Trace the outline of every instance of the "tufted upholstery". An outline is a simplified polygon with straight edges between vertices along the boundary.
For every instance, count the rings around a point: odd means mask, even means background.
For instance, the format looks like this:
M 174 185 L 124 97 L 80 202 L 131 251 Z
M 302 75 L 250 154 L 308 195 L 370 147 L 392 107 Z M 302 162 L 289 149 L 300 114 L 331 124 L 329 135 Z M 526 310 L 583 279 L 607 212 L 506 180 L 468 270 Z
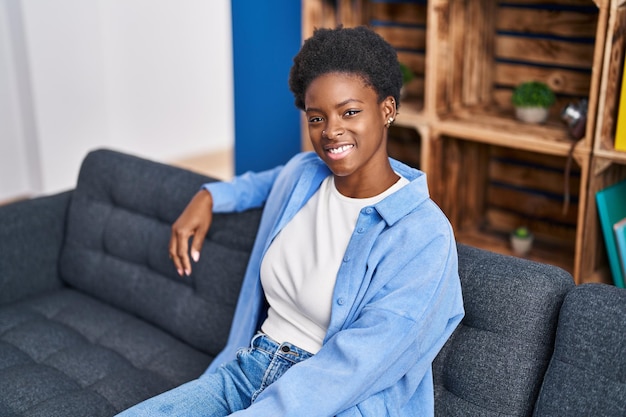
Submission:
M 65 288 L 0 309 L 0 390 L 2 397 L 0 416 L 107 416 L 130 406 L 143 399 L 182 383 L 200 374 L 211 360 L 210 356 L 190 347 L 168 334 L 128 314 L 72 289 Z
M 114 159 L 108 151 L 87 155 L 70 207 L 65 242 L 60 261 L 60 272 L 64 281 L 85 293 L 142 318 L 162 328 L 198 349 L 215 356 L 226 342 L 230 320 L 234 311 L 236 300 L 256 231 L 256 222 L 261 212 L 250 212 L 237 217 L 230 215 L 216 215 L 198 264 L 194 265 L 194 272 L 191 277 L 182 278 L 178 276 L 172 263 L 167 256 L 171 225 L 182 211 L 191 197 L 209 179 L 182 170 L 155 164 L 125 155 L 115 155 Z
M 555 351 L 550 363 L 536 407 L 536 416 L 558 416 L 562 417 L 595 416 L 626 416 L 626 291 L 610 286 L 597 284 L 586 284 L 577 287 L 567 294 L 564 302 L 556 336 Z
M 191 277 L 179 278 L 167 256 L 170 225 L 206 178 L 190 172 L 109 151 L 97 151 L 88 155 L 83 164 L 76 189 L 70 192 L 0 208 L 0 236 L 4 248 L 0 252 L 0 416 L 109 416 L 138 402 L 199 376 L 225 343 L 239 288 L 260 217 L 260 211 L 216 216 L 204 246 L 201 260 Z
M 551 356 L 554 342 L 554 334 L 561 305 L 566 293 L 574 286 L 571 276 L 563 270 L 513 257 L 496 254 L 459 244 L 459 271 L 461 278 L 466 316 L 442 350 L 434 363 L 434 370 L 437 414 L 441 416 L 530 416 L 541 385 L 542 378 Z

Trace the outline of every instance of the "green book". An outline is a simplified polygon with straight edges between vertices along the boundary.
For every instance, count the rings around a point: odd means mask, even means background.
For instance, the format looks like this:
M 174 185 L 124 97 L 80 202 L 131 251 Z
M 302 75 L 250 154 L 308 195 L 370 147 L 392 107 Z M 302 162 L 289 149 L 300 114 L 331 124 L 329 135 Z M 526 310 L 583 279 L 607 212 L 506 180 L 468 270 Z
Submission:
M 626 218 L 624 218 L 613 225 L 615 237 L 618 255 L 620 263 L 622 270 L 623 277 L 626 277 Z M 624 284 L 626 285 L 626 281 Z
M 626 180 L 625 180 L 596 192 L 596 197 L 597 209 L 605 242 L 610 268 L 613 278 L 614 284 L 620 288 L 624 288 L 624 275 L 622 270 L 620 258 L 615 237 L 614 225 L 626 217 Z

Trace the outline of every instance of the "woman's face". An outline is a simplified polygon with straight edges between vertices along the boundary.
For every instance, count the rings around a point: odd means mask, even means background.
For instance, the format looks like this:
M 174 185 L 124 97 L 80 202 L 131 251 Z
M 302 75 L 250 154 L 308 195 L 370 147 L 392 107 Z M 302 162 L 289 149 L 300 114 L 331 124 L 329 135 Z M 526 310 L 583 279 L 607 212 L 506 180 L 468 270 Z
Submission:
M 385 125 L 390 117 L 395 118 L 395 106 L 392 96 L 379 103 L 377 94 L 373 88 L 366 85 L 362 77 L 356 74 L 344 73 L 326 73 L 312 81 L 305 93 L 305 109 L 310 138 L 315 151 L 328 166 L 338 180 L 346 183 L 348 179 L 352 185 L 366 181 L 375 184 L 383 179 L 388 181 L 389 165 L 386 144 L 387 127 Z

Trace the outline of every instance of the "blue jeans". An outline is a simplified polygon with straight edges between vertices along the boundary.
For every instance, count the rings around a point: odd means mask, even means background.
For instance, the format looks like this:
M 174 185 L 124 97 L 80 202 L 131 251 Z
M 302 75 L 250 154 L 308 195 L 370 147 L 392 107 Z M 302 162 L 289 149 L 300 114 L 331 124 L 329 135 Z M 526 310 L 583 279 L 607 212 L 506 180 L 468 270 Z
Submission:
M 280 344 L 263 334 L 257 334 L 252 340 L 250 348 L 239 350 L 236 359 L 219 367 L 216 372 L 201 377 L 143 402 L 121 413 L 118 417 L 145 416 L 181 416 L 190 417 L 197 416 L 210 417 L 227 416 L 236 411 L 249 407 L 263 390 L 286 372 L 291 366 L 312 356 L 312 354 L 288 343 Z

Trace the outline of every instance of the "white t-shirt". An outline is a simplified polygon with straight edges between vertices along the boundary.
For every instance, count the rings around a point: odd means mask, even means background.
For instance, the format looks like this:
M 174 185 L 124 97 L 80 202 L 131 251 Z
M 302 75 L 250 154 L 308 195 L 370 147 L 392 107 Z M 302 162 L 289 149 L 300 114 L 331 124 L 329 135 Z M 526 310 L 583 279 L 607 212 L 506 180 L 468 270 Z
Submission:
M 321 347 L 330 321 L 332 297 L 337 274 L 361 209 L 374 204 L 410 182 L 403 176 L 391 187 L 379 195 L 370 198 L 360 199 L 346 197 L 339 193 L 334 184 L 334 178 L 331 174 L 306 204 L 280 232 L 269 247 L 261 264 L 261 282 L 269 305 L 268 316 L 262 326 L 262 331 L 278 342 L 289 342 L 311 353 L 317 353 Z

